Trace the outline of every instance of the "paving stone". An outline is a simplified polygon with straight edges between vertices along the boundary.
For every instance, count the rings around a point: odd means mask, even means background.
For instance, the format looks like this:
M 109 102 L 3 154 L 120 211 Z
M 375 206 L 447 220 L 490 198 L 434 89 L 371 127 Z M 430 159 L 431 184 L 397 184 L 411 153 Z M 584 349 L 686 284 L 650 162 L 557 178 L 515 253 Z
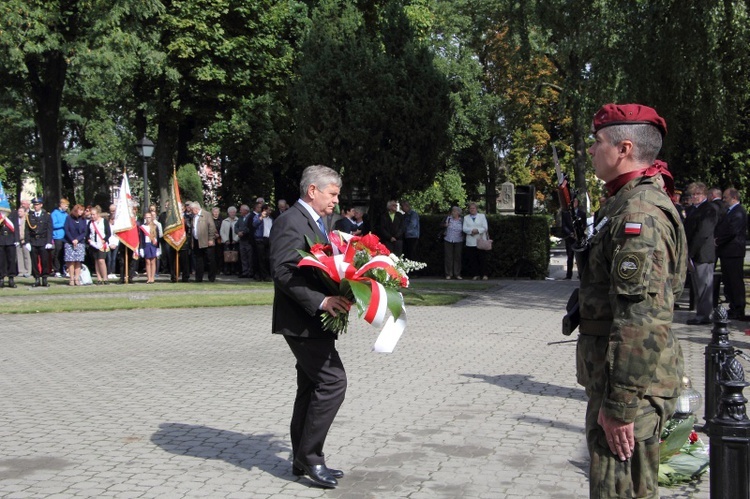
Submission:
M 295 387 L 294 360 L 282 338 L 270 334 L 271 307 L 95 312 L 72 314 L 3 315 L 0 336 L 0 391 L 4 398 L 0 416 L 0 497 L 237 498 L 413 498 L 586 498 L 588 457 L 583 435 L 584 392 L 575 382 L 575 344 L 559 333 L 561 312 L 576 281 L 491 281 L 494 287 L 447 307 L 410 307 L 408 329 L 393 354 L 375 354 L 370 350 L 377 331 L 356 319 L 337 344 L 349 376 L 348 396 L 326 441 L 327 463 L 347 471 L 336 490 L 322 490 L 291 474 L 288 428 Z M 677 311 L 675 328 L 686 356 L 686 369 L 699 391 L 703 387 L 704 351 L 711 329 L 685 326 L 689 312 Z M 661 490 L 661 497 L 708 498 L 708 476 L 684 488 Z M 750 350 L 750 338 L 734 335 L 737 348 Z

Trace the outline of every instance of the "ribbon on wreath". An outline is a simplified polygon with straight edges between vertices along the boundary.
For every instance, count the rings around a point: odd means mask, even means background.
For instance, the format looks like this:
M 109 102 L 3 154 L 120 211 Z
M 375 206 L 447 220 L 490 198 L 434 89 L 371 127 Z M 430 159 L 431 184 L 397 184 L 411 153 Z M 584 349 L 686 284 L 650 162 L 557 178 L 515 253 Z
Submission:
M 347 281 L 353 292 L 360 317 L 373 326 L 381 330 L 373 348 L 374 352 L 392 353 L 406 326 L 406 317 L 403 297 L 401 293 L 391 288 L 387 288 L 380 282 L 363 274 L 374 269 L 383 269 L 393 278 L 400 280 L 403 286 L 409 281 L 399 273 L 390 257 L 383 255 L 376 255 L 358 269 L 353 264 L 357 248 L 355 244 L 362 239 L 358 237 L 336 231 L 329 235 L 331 255 L 326 254 L 327 246 L 316 244 L 311 247 L 311 255 L 304 256 L 298 264 L 299 267 L 309 266 L 321 270 L 337 284 Z M 391 316 L 386 315 L 390 309 Z

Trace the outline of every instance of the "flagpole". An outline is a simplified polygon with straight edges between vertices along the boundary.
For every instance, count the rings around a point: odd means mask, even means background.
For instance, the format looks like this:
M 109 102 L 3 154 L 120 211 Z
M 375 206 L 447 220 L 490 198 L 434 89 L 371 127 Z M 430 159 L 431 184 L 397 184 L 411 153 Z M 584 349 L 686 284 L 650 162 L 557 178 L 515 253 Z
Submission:
M 123 283 L 129 283 L 128 261 L 128 259 L 127 248 L 128 247 L 124 248 L 125 252 L 124 257 L 125 255 L 125 272 L 123 280 Z

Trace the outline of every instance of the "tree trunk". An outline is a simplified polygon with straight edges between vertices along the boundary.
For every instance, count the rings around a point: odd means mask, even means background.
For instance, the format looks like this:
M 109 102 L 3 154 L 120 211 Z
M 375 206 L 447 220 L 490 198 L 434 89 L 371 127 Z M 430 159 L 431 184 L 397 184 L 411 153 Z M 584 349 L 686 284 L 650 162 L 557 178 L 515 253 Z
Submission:
M 585 125 L 582 124 L 581 113 L 581 109 L 573 109 L 573 116 L 577 116 L 573 129 L 573 141 L 575 153 L 574 161 L 575 179 L 575 186 L 578 196 L 580 205 L 588 214 L 591 207 L 586 204 L 587 185 L 585 173 L 587 164 L 585 136 Z
M 172 159 L 176 142 L 176 130 L 174 130 L 172 122 L 167 119 L 159 122 L 156 142 L 155 155 L 157 166 L 160 213 L 166 211 L 169 197 L 171 176 L 175 167 Z
M 63 54 L 59 52 L 48 52 L 38 56 L 29 55 L 25 61 L 29 74 L 29 80 L 31 88 L 31 95 L 36 107 L 35 112 L 35 119 L 38 130 L 42 152 L 42 178 L 45 209 L 50 210 L 56 206 L 62 196 L 61 181 L 60 136 L 59 118 L 61 104 L 67 69 L 67 63 Z

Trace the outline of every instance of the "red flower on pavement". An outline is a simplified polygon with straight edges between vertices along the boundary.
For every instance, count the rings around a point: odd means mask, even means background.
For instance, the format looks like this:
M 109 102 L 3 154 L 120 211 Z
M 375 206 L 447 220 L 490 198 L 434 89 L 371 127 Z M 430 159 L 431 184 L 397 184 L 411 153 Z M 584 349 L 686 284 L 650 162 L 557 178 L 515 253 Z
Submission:
M 692 444 L 698 441 L 699 437 L 697 433 L 694 431 L 692 431 L 689 436 L 689 440 L 691 444 Z

